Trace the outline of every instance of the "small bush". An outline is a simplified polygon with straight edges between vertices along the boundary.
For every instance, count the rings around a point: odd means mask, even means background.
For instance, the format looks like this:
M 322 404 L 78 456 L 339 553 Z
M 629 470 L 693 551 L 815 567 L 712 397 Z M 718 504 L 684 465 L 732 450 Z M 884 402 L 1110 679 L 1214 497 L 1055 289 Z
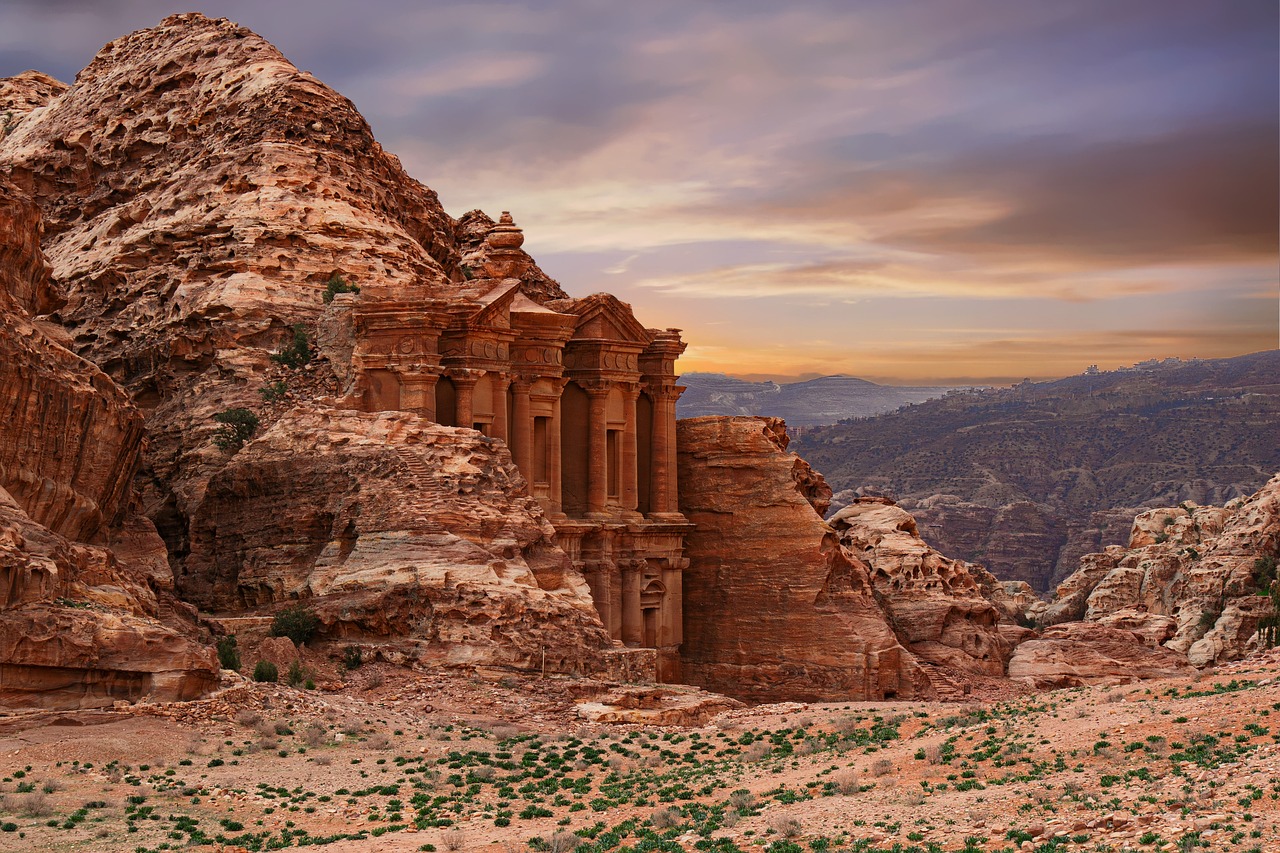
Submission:
M 327 283 L 325 292 L 323 296 L 323 302 L 327 304 L 331 303 L 335 295 L 342 293 L 359 293 L 360 289 L 358 285 L 349 284 L 340 273 L 335 272 L 330 278 Z
M 263 386 L 258 390 L 265 402 L 272 402 L 283 398 L 288 390 L 288 383 L 284 380 L 280 380 Z
M 237 639 L 235 635 L 218 638 L 216 644 L 218 657 L 221 668 L 230 670 L 239 671 L 241 664 L 239 653 L 237 649 Z
M 254 435 L 259 425 L 259 418 L 250 410 L 243 408 L 233 408 L 214 414 L 214 420 L 220 424 L 213 437 L 214 444 L 222 450 L 237 450 Z
M 319 620 L 315 612 L 311 609 L 302 605 L 296 605 L 283 609 L 274 617 L 270 631 L 270 635 L 274 637 L 288 637 L 298 646 L 304 645 L 315 634 L 319 627 Z
M 289 686 L 296 687 L 302 684 L 306 677 L 300 661 L 296 660 L 291 663 L 286 676 Z
M 299 323 L 292 326 L 293 336 L 292 341 L 277 353 L 271 356 L 272 360 L 287 367 L 298 368 L 310 362 L 313 356 L 309 337 L 303 324 Z
M 255 667 L 253 675 L 253 680 L 257 682 L 278 682 L 279 673 L 276 665 L 268 661 L 259 661 Z
M 362 649 L 358 646 L 348 646 L 344 649 L 343 656 L 343 667 L 347 670 L 355 670 L 360 668 L 363 664 Z

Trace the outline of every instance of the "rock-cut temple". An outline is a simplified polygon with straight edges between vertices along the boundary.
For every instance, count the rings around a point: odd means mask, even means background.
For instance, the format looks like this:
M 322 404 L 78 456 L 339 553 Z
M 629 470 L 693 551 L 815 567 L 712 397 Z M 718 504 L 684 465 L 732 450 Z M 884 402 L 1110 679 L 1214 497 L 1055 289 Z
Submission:
M 523 235 L 506 213 L 484 238 L 477 263 L 482 276 L 469 283 L 472 297 L 377 299 L 338 297 L 334 306 L 349 307 L 353 369 L 358 405 L 365 411 L 408 410 L 444 425 L 469 427 L 506 442 L 531 491 L 555 527 L 558 542 L 586 578 L 605 628 L 626 647 L 656 650 L 657 677 L 664 682 L 679 679 L 678 647 L 682 641 L 681 576 L 689 561 L 684 556 L 685 536 L 692 528 L 677 507 L 675 408 L 682 387 L 676 384 L 675 361 L 685 348 L 678 329 L 645 329 L 626 304 L 603 292 L 582 298 L 530 298 L 520 279 L 532 262 L 522 249 Z

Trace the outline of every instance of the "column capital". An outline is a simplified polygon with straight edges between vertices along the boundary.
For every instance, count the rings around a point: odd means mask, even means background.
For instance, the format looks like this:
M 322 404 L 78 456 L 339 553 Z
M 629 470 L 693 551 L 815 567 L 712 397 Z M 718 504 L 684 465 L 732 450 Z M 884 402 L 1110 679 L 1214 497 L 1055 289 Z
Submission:
M 590 397 L 604 397 L 615 387 L 615 383 L 609 380 L 594 379 L 581 381 L 575 380 Z
M 465 385 L 474 386 L 479 380 L 484 375 L 485 371 L 471 368 L 453 368 L 451 367 L 444 370 L 444 375 L 453 381 L 455 385 Z

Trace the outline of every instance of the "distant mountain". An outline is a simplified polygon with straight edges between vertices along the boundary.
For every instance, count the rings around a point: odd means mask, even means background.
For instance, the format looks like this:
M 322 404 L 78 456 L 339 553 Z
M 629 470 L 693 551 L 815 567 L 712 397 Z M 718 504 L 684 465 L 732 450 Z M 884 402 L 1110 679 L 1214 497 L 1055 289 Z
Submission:
M 756 415 L 782 417 L 791 427 L 833 424 L 842 419 L 868 416 L 892 411 L 902 406 L 939 397 L 956 389 L 949 387 L 887 386 L 845 375 L 833 375 L 795 383 L 748 382 L 717 373 L 686 373 L 679 380 L 687 389 L 678 401 L 677 414 L 680 418 L 708 415 Z
M 860 489 L 892 494 L 916 517 L 928 543 L 949 556 L 982 563 L 1000 578 L 1025 580 L 1044 592 L 1075 570 L 1079 556 L 1126 541 L 1131 519 L 1139 510 L 1188 502 L 1219 505 L 1253 493 L 1280 469 L 1280 351 L 1268 351 L 1229 359 L 1150 362 L 1115 371 L 1091 371 L 1061 380 L 954 394 L 891 413 L 807 431 L 793 446 L 839 491 Z

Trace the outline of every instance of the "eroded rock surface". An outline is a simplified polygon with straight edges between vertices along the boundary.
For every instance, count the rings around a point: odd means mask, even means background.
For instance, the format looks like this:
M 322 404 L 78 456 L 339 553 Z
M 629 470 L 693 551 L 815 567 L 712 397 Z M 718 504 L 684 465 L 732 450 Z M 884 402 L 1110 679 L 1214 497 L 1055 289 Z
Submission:
M 182 14 L 107 44 L 64 93 L 49 84 L 47 105 L 31 111 L 0 142 L 0 161 L 43 211 L 46 227 L 44 247 L 53 278 L 67 299 L 58 316 L 74 336 L 74 348 L 124 386 L 148 417 L 146 512 L 156 520 L 180 563 L 191 512 L 221 457 L 206 453 L 216 411 L 256 406 L 269 355 L 292 339 L 292 324 L 315 322 L 327 282 L 335 271 L 368 290 L 446 289 L 461 276 L 453 220 L 444 213 L 434 193 L 405 174 L 396 158 L 382 150 L 352 103 L 291 64 L 264 39 L 228 21 Z M 2 92 L 29 92 L 40 87 L 26 77 L 8 80 Z
M 898 633 L 916 656 L 932 663 L 987 675 L 1002 676 L 1015 643 L 1010 628 L 1014 627 L 1017 605 L 1001 584 L 982 567 L 947 558 L 929 546 L 919 536 L 914 517 L 887 498 L 861 498 L 829 519 L 842 544 L 869 567 L 871 580 Z
M 235 456 L 211 481 L 196 514 L 189 557 L 178 583 L 186 598 L 211 610 L 271 612 L 302 599 L 319 613 L 322 637 L 384 642 L 401 638 L 408 659 L 450 665 L 499 665 L 564 672 L 598 671 L 601 651 L 612 645 L 596 614 L 586 582 L 553 541 L 554 531 L 535 500 L 523 495 L 523 482 L 504 447 L 474 431 L 438 425 L 404 412 L 363 413 L 302 405 L 289 411 Z
M 782 699 L 813 700 L 906 698 L 934 695 L 927 676 L 895 635 L 878 603 L 866 565 L 846 550 L 812 504 L 817 475 L 794 454 L 788 453 L 785 429 L 778 419 L 707 417 L 678 421 L 680 508 L 697 528 L 686 540 L 690 565 L 684 572 L 685 641 L 681 651 L 684 680 L 731 695 L 760 700 Z
M 194 698 L 217 682 L 216 661 L 211 650 L 194 642 L 194 615 L 174 598 L 164 545 L 150 522 L 130 514 L 131 481 L 142 449 L 142 419 L 122 391 L 101 371 L 56 343 L 27 311 L 40 305 L 45 267 L 38 248 L 39 214 L 12 186 L 0 178 L 0 321 L 0 707 L 78 708 L 108 705 L 117 700 Z
M 1134 520 L 1128 547 L 1113 546 L 1082 559 L 1079 569 L 1059 586 L 1054 599 L 1041 618 L 1050 625 L 1078 620 L 1122 627 L 1133 631 L 1151 645 L 1159 645 L 1186 656 L 1193 665 L 1202 666 L 1235 659 L 1258 647 L 1258 621 L 1273 612 L 1271 602 L 1255 577 L 1256 563 L 1280 556 L 1280 476 L 1276 476 L 1254 495 L 1223 508 L 1198 506 L 1189 502 L 1143 513 Z

